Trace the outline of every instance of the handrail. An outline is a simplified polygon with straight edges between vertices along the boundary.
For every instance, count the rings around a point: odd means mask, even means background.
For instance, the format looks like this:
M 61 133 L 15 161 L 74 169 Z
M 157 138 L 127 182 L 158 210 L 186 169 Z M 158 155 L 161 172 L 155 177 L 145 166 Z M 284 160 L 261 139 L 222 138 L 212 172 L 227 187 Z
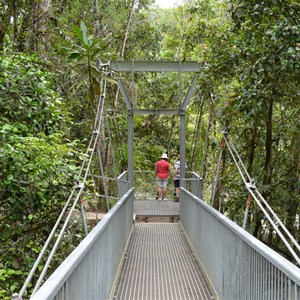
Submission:
M 180 220 L 190 243 L 201 263 L 202 267 L 209 279 L 217 294 L 222 300 L 243 299 L 255 300 L 260 299 L 264 299 L 299 300 L 300 290 L 300 269 L 283 257 L 258 240 L 235 223 L 203 201 L 182 187 L 181 192 L 182 199 L 180 203 Z
M 40 300 L 61 299 L 62 294 L 66 296 L 64 299 L 108 299 L 109 293 L 113 284 L 122 256 L 132 229 L 133 203 L 133 188 L 130 189 L 104 217 L 88 235 L 75 249 L 68 257 L 54 272 L 49 278 L 30 299 L 33 300 Z M 98 273 L 88 277 L 87 274 L 83 274 L 83 269 L 86 271 L 92 270 Z M 67 296 L 64 291 L 68 286 Z M 93 298 L 89 295 L 98 295 Z M 109 244 L 111 248 L 107 247 Z
M 76 184 L 73 188 L 67 201 L 64 206 L 60 215 L 40 253 L 22 287 L 18 295 L 18 299 L 22 299 L 25 292 L 44 255 L 50 244 L 51 240 L 55 239 L 54 245 L 51 250 L 46 262 L 34 287 L 32 294 L 36 292 L 41 284 L 55 253 L 58 246 L 63 237 L 64 233 L 72 214 L 77 204 L 81 199 L 81 197 L 85 188 L 86 182 L 90 172 L 90 168 L 93 160 L 93 156 L 96 150 L 97 142 L 100 136 L 100 130 L 103 122 L 106 82 L 102 78 L 101 83 L 101 94 L 99 97 L 97 105 L 96 116 L 94 120 L 93 129 L 85 155 L 79 171 L 77 175 L 77 180 Z M 62 227 L 60 230 L 57 239 L 54 234 L 58 231 L 58 227 L 63 217 L 67 212 L 67 215 Z M 87 235 L 87 229 L 83 206 L 81 203 L 81 213 L 83 220 L 84 230 Z M 107 193 L 105 195 L 107 206 L 109 209 Z M 68 212 L 67 210 L 71 205 L 71 208 Z M 104 184 L 104 188 L 106 192 L 106 188 Z M 102 163 L 100 163 L 101 167 L 102 168 Z M 102 169 L 102 174 L 104 173 Z
M 246 188 L 262 211 L 278 235 L 300 267 L 300 259 L 299 257 L 292 247 L 273 220 L 271 216 L 278 222 L 280 226 L 290 239 L 293 245 L 300 251 L 300 247 L 298 243 L 278 217 L 271 207 L 259 192 L 254 184 L 243 163 L 237 151 L 232 143 L 230 143 L 227 137 L 227 132 L 223 130 L 223 137 L 233 160 L 235 164 L 244 183 Z M 256 193 L 258 196 L 265 206 L 265 208 L 256 196 Z M 245 177 L 247 177 L 249 181 L 248 183 Z

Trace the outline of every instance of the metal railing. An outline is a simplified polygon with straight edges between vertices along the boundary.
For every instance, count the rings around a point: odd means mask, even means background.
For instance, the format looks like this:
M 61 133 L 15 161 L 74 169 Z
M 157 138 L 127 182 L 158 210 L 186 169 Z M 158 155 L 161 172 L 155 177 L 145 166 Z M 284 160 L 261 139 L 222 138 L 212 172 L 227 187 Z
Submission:
M 300 300 L 300 269 L 255 238 L 233 222 L 188 191 L 182 188 L 181 191 L 180 212 L 180 219 L 189 241 L 200 261 L 203 269 L 215 291 L 217 297 L 222 300 L 236 300 L 240 299 L 255 300 Z
M 119 175 L 117 179 L 118 193 L 119 198 L 121 198 L 129 189 L 129 183 L 127 177 L 128 177 L 128 173 L 129 172 L 125 171 L 120 175 Z
M 188 172 L 187 175 L 188 178 L 185 180 L 187 181 L 186 185 L 186 189 L 190 191 L 194 195 L 201 199 L 202 199 L 203 183 L 203 179 L 196 173 L 191 171 L 190 176 Z
M 135 200 L 153 200 L 157 199 L 157 180 L 155 175 L 155 171 L 134 171 Z M 186 178 L 181 180 L 186 182 L 186 189 L 190 191 L 199 197 L 202 197 L 202 178 L 198 176 L 195 172 L 187 171 L 186 174 Z M 173 182 L 172 171 L 168 179 L 167 194 L 167 198 L 172 201 L 175 196 L 175 192 Z
M 157 182 L 155 174 L 155 171 L 140 171 L 136 170 L 135 169 L 134 174 L 135 200 L 155 200 L 157 197 Z M 167 190 L 167 196 L 168 198 L 172 197 L 173 186 L 170 178 L 169 180 Z
M 133 189 L 130 189 L 105 216 L 80 244 L 39 289 L 30 300 L 51 300 L 49 299 L 80 300 L 84 299 L 95 300 L 107 300 L 113 285 L 129 237 L 131 233 L 133 222 Z
M 190 191 L 181 187 L 180 216 L 181 223 L 191 246 L 194 250 L 200 264 L 215 294 L 215 299 L 228 300 L 300 300 L 300 269 L 259 241 L 199 198 L 202 190 L 202 179 L 194 173 L 186 179 L 186 186 Z M 118 178 L 119 192 L 122 197 L 103 219 L 41 287 L 31 299 L 34 300 L 67 299 L 108 299 L 111 293 L 132 228 L 134 189 L 129 190 L 125 172 Z

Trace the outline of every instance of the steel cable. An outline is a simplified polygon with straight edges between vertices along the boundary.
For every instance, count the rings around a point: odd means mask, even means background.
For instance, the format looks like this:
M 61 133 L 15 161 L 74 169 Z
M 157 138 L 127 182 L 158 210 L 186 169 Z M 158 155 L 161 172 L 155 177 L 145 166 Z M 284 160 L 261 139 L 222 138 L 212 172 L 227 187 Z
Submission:
M 105 91 L 99 98 L 97 107 L 95 120 L 93 128 L 97 127 L 97 131 L 92 133 L 87 149 L 85 153 L 83 162 L 82 162 L 80 170 L 77 176 L 77 181 L 71 192 L 69 197 L 64 206 L 55 224 L 35 262 L 18 295 L 18 299 L 22 299 L 23 296 L 31 280 L 52 239 L 70 203 L 74 196 L 75 192 L 77 192 L 77 195 L 73 201 L 74 201 L 58 237 L 57 238 L 55 243 L 39 278 L 34 288 L 33 292 L 31 296 L 35 294 L 39 287 L 46 273 L 67 226 L 74 210 L 83 192 L 90 169 L 93 157 L 99 136 L 100 128 L 102 123 L 104 107 Z M 85 174 L 81 183 L 80 179 L 82 175 L 85 169 Z M 101 80 L 101 89 L 103 92 L 103 80 Z M 87 160 L 88 162 L 86 169 L 85 167 Z M 92 146 L 92 152 L 90 150 Z M 104 86 L 106 89 L 106 84 Z
M 280 230 L 268 213 L 259 200 L 256 196 L 254 192 L 258 193 L 258 195 L 261 200 L 266 206 L 269 210 L 273 216 L 281 226 L 286 233 L 288 235 L 292 242 L 297 248 L 299 250 L 300 248 L 296 241 L 292 236 L 273 210 L 267 202 L 263 197 L 257 190 L 251 181 L 250 175 L 246 172 L 247 176 L 251 182 L 249 183 L 247 182 L 243 173 L 240 167 L 231 147 L 227 139 L 227 132 L 223 132 L 223 136 L 229 151 L 233 160 L 248 191 L 252 196 L 255 201 L 258 205 L 270 223 L 290 252 L 300 266 L 300 259 Z M 242 165 L 242 167 L 245 171 L 245 167 L 239 155 L 237 155 L 239 160 Z M 234 152 L 237 153 L 235 148 Z
M 63 235 L 71 217 L 76 206 L 84 189 L 85 185 L 89 172 L 93 157 L 96 147 L 99 136 L 100 129 L 102 122 L 104 101 L 100 101 L 103 100 L 101 95 L 100 97 L 99 106 L 101 107 L 100 112 L 101 112 L 99 118 L 97 132 L 96 137 L 93 139 L 94 141 L 92 149 L 90 156 L 85 173 L 82 183 L 79 183 L 79 191 L 75 199 L 66 219 L 62 228 L 50 253 L 42 271 L 32 293 L 32 295 L 34 295 L 40 286 L 41 283 L 47 271 L 59 244 L 62 239 Z

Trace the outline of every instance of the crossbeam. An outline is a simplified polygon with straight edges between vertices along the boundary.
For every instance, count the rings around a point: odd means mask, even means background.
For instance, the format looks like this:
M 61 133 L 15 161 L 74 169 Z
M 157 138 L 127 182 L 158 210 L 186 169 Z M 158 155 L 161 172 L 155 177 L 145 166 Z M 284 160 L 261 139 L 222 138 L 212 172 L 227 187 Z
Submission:
M 135 115 L 178 115 L 180 114 L 180 110 L 178 109 L 134 109 L 133 111 Z
M 121 72 L 131 72 L 131 99 L 129 96 L 121 79 L 120 79 L 118 83 L 120 90 L 125 102 L 128 114 L 128 179 L 130 183 L 130 187 L 133 187 L 134 175 L 133 169 L 134 161 L 133 153 L 134 151 L 134 115 L 180 115 L 180 177 L 185 179 L 185 165 L 186 155 L 185 157 L 186 148 L 185 144 L 186 140 L 185 126 L 186 122 L 186 109 L 194 91 L 195 87 L 194 83 L 196 75 L 194 73 L 192 84 L 189 88 L 186 96 L 182 103 L 181 94 L 181 73 L 188 72 L 199 73 L 202 67 L 202 63 L 195 61 L 158 61 L 134 60 L 126 61 L 111 61 L 104 64 L 103 66 L 109 66 L 110 69 Z M 136 100 L 135 84 L 134 82 L 135 78 L 134 74 L 140 72 L 174 72 L 178 73 L 178 90 L 179 106 L 177 109 L 171 108 L 149 108 L 137 109 L 135 106 Z M 185 187 L 185 181 L 182 181 L 180 186 Z
M 110 61 L 110 68 L 117 71 L 126 72 L 200 72 L 202 65 L 203 64 L 196 61 L 156 61 L 134 60 L 129 61 Z

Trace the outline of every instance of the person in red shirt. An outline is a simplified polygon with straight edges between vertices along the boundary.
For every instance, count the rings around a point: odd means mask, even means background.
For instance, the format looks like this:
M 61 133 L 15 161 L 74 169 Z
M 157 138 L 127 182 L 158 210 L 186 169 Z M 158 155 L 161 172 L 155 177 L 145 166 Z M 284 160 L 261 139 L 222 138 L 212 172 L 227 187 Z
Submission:
M 170 169 L 170 164 L 168 161 L 168 157 L 166 153 L 165 153 L 163 154 L 162 154 L 161 158 L 162 159 L 157 162 L 156 163 L 156 174 L 158 186 L 158 201 L 167 200 L 166 196 L 168 180 Z

